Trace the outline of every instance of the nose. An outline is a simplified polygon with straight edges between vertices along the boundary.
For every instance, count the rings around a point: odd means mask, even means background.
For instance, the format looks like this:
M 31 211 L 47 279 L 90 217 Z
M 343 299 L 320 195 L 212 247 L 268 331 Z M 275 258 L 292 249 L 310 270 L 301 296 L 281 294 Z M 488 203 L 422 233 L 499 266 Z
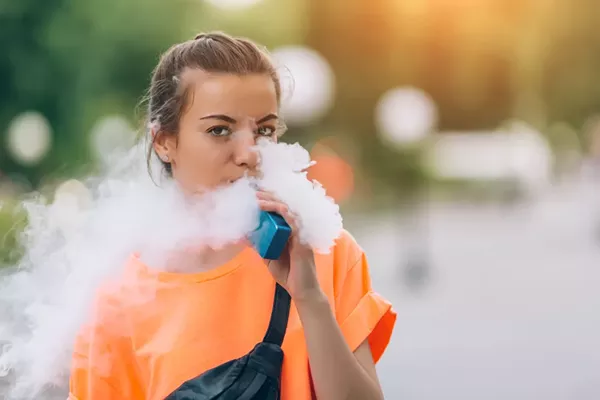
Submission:
M 243 131 L 236 132 L 234 139 L 234 161 L 238 166 L 246 168 L 253 171 L 258 165 L 259 156 L 255 148 L 256 142 L 256 138 L 254 134 L 251 130 L 245 130 Z

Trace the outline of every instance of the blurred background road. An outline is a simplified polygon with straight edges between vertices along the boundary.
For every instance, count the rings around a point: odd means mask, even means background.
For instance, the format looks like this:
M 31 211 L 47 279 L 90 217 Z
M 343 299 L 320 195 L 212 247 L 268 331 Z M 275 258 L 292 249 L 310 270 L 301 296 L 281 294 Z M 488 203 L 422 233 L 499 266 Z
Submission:
M 411 238 L 411 226 L 398 226 L 393 215 L 351 221 L 356 236 L 367 252 L 372 268 L 375 287 L 393 301 L 399 315 L 397 327 L 388 352 L 378 367 L 387 398 L 394 399 L 591 400 L 600 398 L 600 250 L 598 234 L 598 186 L 584 179 L 557 188 L 534 203 L 496 207 L 475 207 L 462 204 L 430 204 L 423 216 L 427 231 L 425 249 L 428 280 L 411 280 L 406 271 L 409 255 L 402 237 Z

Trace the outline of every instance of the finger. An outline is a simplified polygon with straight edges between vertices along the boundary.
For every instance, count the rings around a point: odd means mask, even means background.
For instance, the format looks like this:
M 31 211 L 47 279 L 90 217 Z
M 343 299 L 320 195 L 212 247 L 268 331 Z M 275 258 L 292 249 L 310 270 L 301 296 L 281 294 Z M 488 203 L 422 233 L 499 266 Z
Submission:
M 292 230 L 292 234 L 296 233 L 298 229 L 298 226 L 295 215 L 293 214 L 285 204 L 277 201 L 263 200 L 259 200 L 259 205 L 262 210 L 276 213 L 282 216 L 291 228 Z
M 286 210 L 285 213 L 281 214 L 292 230 L 292 236 L 296 236 L 298 233 L 298 224 L 296 219 L 293 213 L 286 206 Z
M 283 216 L 288 212 L 288 207 L 283 203 L 276 201 L 259 199 L 258 203 L 260 208 L 265 211 L 274 212 Z
M 272 193 L 267 191 L 261 190 L 260 190 L 256 192 L 256 194 L 258 199 L 274 201 L 279 201 L 279 199 Z

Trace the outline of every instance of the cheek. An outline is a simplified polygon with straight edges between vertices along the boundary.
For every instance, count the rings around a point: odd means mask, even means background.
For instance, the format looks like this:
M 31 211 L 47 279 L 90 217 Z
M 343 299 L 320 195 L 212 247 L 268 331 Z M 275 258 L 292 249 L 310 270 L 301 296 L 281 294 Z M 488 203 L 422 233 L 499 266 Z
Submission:
M 199 132 L 189 132 L 181 131 L 180 134 L 177 149 L 177 153 L 180 165 L 189 164 L 201 163 L 207 156 L 211 154 L 211 138 Z
M 177 150 L 177 160 L 178 166 L 185 175 L 195 177 L 209 177 L 215 175 L 223 166 L 228 160 L 227 147 L 207 135 L 201 133 L 197 133 L 193 135 L 181 135 Z

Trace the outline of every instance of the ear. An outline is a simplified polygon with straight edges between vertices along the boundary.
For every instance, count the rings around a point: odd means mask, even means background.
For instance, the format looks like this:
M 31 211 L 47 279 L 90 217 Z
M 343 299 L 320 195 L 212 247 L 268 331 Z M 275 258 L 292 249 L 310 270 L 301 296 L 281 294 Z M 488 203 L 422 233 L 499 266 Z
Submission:
M 175 155 L 177 144 L 176 136 L 172 134 L 162 131 L 152 131 L 151 133 L 153 137 L 153 147 L 155 151 L 159 158 L 165 162 L 172 162 Z

